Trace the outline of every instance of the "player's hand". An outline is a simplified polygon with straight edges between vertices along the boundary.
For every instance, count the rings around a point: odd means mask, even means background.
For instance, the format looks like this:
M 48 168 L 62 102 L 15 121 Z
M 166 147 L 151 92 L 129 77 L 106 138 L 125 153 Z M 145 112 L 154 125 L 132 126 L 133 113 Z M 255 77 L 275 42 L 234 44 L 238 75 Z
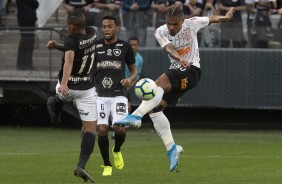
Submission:
M 58 89 L 58 92 L 65 96 L 69 96 L 70 95 L 69 91 L 69 87 L 68 89 L 67 85 L 65 85 L 61 84 Z
M 56 41 L 54 40 L 49 40 L 47 44 L 47 48 L 51 50 L 54 49 L 56 49 L 57 45 L 58 45 Z
M 131 83 L 130 79 L 122 79 L 120 83 L 121 83 L 123 87 L 128 88 L 129 88 Z
M 231 7 L 227 13 L 226 12 L 226 17 L 230 20 L 233 16 L 233 14 L 235 11 L 234 7 Z
M 182 67 L 187 68 L 191 67 L 190 66 L 190 63 L 183 58 L 181 57 L 179 61 Z

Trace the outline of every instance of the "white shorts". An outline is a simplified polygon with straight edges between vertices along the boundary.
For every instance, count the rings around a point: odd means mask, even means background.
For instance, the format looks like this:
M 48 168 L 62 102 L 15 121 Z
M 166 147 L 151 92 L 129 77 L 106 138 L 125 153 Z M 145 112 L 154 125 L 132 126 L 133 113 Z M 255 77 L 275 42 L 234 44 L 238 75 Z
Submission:
M 104 124 L 109 125 L 109 121 L 110 115 L 112 116 L 112 120 L 113 124 L 117 121 L 122 119 L 128 115 L 128 100 L 127 98 L 123 96 L 111 97 L 99 97 L 98 95 L 97 100 L 97 106 L 98 118 L 97 125 L 102 124 Z
M 56 87 L 56 91 L 59 96 L 60 99 L 66 102 L 70 102 L 74 100 L 76 101 L 76 106 L 79 114 L 82 121 L 96 121 L 97 119 L 97 107 L 96 105 L 97 95 L 95 87 L 92 88 L 87 90 L 69 90 L 70 95 L 68 96 L 66 96 L 58 92 L 58 88 L 60 85 L 60 83 L 58 82 Z

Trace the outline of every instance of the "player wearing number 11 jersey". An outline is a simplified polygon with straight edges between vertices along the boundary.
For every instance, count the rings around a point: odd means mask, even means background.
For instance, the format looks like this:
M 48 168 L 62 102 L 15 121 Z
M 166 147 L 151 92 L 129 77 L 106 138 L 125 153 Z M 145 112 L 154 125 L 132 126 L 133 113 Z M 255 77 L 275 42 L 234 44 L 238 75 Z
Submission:
M 83 134 L 81 142 L 81 148 L 78 163 L 74 170 L 74 175 L 82 178 L 85 181 L 95 182 L 85 170 L 85 166 L 93 151 L 95 141 L 97 125 L 96 91 L 94 85 L 94 56 L 96 33 L 93 28 L 85 28 L 85 18 L 82 12 L 75 11 L 68 14 L 67 21 L 67 26 L 69 35 L 65 38 L 64 47 L 64 58 L 62 67 L 59 73 L 59 81 L 56 87 L 56 94 L 54 98 L 48 99 L 48 110 L 52 118 L 52 114 L 56 114 L 56 110 L 58 113 L 58 107 L 65 102 L 71 101 L 75 100 L 78 111 L 82 122 L 83 130 Z

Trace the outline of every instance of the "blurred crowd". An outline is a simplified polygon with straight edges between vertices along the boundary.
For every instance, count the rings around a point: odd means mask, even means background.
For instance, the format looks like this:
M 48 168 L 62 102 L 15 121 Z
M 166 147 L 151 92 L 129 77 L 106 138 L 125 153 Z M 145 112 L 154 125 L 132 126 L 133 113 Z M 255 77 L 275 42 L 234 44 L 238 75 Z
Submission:
M 231 7 L 235 7 L 236 12 L 232 21 L 225 24 L 210 26 L 202 30 L 199 35 L 200 47 L 224 47 L 243 48 L 247 47 L 262 48 L 267 48 L 270 40 L 279 41 L 281 33 L 282 11 L 281 5 L 282 0 L 197 0 L 64 0 L 63 5 L 67 11 L 72 11 L 75 9 L 81 9 L 87 16 L 87 25 L 97 27 L 100 31 L 101 19 L 104 15 L 112 15 L 120 17 L 121 24 L 126 28 L 126 35 L 130 37 L 134 36 L 139 38 L 141 47 L 146 47 L 147 27 L 152 27 L 156 28 L 165 23 L 164 16 L 169 7 L 177 4 L 182 6 L 185 14 L 185 18 L 190 18 L 194 16 L 201 16 L 224 15 Z M 276 21 L 272 20 L 274 14 L 277 14 Z
M 95 26 L 101 35 L 101 20 L 104 15 L 113 15 L 119 17 L 121 24 L 125 29 L 126 34 L 128 38 L 133 36 L 139 38 L 141 47 L 145 47 L 148 34 L 147 28 L 152 27 L 156 28 L 165 23 L 164 16 L 169 7 L 177 4 L 182 6 L 185 13 L 185 18 L 190 18 L 194 16 L 201 16 L 224 15 L 231 7 L 235 7 L 235 12 L 233 20 L 225 24 L 212 25 L 202 30 L 198 36 L 200 47 L 220 47 L 225 48 L 229 47 L 238 48 L 268 48 L 270 40 L 281 44 L 281 40 L 282 20 L 282 0 L 63 0 L 63 6 L 67 13 L 79 9 L 85 13 L 88 26 Z M 8 3 L 14 0 L 0 0 L 7 14 L 8 14 Z M 2 10 L 0 13 L 0 26 L 2 25 L 1 20 Z

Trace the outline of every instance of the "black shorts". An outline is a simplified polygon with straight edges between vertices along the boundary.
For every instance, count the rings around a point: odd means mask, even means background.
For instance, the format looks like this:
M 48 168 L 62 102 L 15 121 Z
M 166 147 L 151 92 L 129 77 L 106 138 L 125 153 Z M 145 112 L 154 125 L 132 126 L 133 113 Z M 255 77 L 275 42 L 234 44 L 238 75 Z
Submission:
M 201 69 L 192 65 L 187 69 L 186 70 L 180 69 L 170 69 L 164 73 L 168 76 L 172 87 L 172 89 L 169 93 L 164 93 L 163 98 L 169 105 L 176 105 L 179 101 L 180 99 L 185 93 L 187 91 L 194 88 L 198 83 L 200 79 L 201 73 Z

